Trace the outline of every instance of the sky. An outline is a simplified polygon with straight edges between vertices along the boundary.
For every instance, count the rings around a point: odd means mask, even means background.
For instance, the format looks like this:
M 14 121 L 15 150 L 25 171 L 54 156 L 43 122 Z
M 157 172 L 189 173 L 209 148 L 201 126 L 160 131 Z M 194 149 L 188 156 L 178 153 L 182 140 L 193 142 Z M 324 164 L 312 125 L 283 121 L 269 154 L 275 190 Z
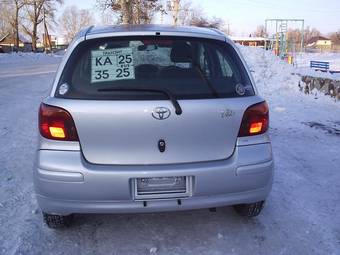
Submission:
M 282 0 L 280 1 L 274 0 L 201 0 L 192 0 L 193 6 L 201 9 L 207 16 L 211 17 L 215 16 L 224 20 L 226 25 L 228 23 L 231 31 L 234 35 L 248 35 L 255 30 L 258 25 L 264 25 L 264 21 L 269 18 L 300 19 L 305 19 L 305 26 L 315 27 L 326 35 L 331 32 L 340 30 L 340 0 Z M 95 7 L 95 0 L 64 0 L 64 6 L 59 10 L 60 14 L 66 6 L 75 5 L 81 9 L 89 9 L 93 11 L 97 17 L 101 16 Z M 297 24 L 291 23 L 291 28 L 296 28 Z

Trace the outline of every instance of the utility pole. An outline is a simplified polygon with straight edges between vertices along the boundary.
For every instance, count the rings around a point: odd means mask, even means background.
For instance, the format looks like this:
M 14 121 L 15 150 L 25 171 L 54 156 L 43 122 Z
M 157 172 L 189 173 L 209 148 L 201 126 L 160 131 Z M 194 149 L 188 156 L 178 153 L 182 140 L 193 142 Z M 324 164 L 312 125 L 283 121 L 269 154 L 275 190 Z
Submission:
M 46 54 L 47 52 L 47 46 L 46 48 L 47 40 L 47 33 L 46 20 L 45 13 L 45 9 L 43 6 L 43 18 L 44 30 L 44 34 L 43 38 L 44 50 Z
M 14 41 L 15 31 L 13 27 L 12 30 L 13 43 L 10 43 L 11 49 L 11 53 L 15 52 L 14 51 L 15 42 Z
M 160 16 L 161 14 L 160 19 L 160 23 L 163 24 L 164 15 L 161 11 L 161 13 Z
M 264 49 L 267 50 L 267 40 L 269 36 L 268 31 L 267 33 L 268 29 L 267 24 L 267 20 L 265 20 L 265 30 L 266 38 L 265 42 Z
M 302 20 L 301 35 L 301 44 L 300 51 L 303 52 L 304 52 L 304 32 L 305 34 L 304 27 L 304 20 Z
M 43 39 L 44 43 L 45 53 L 47 53 L 47 46 L 48 44 L 48 48 L 51 53 L 52 50 L 50 37 L 49 35 L 46 21 L 45 8 L 44 6 L 43 8 L 43 15 L 44 31 L 44 37 Z
M 15 26 L 15 38 L 14 42 L 15 46 L 15 51 L 18 52 L 19 50 L 19 26 L 18 22 L 19 16 L 19 9 L 22 8 L 18 6 L 20 6 L 20 3 L 17 1 L 15 1 L 15 24 L 14 22 Z

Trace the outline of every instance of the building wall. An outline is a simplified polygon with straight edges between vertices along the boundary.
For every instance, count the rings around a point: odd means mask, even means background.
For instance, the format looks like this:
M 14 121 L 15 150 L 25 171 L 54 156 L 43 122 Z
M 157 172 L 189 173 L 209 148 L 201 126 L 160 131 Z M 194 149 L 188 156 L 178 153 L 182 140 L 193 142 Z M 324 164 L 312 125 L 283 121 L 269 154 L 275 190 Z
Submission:
M 235 43 L 238 43 L 245 46 L 261 47 L 264 47 L 265 43 L 265 41 L 257 41 L 241 40 L 234 40 Z
M 19 47 L 18 51 L 23 52 L 31 52 L 32 50 L 32 44 L 30 43 L 19 43 Z M 15 46 L 13 45 L 15 44 L 5 44 L 1 42 L 0 45 L 3 52 L 8 53 L 12 52 L 13 51 Z
M 333 43 L 329 40 L 318 40 L 316 43 L 317 46 L 331 46 L 332 44 Z

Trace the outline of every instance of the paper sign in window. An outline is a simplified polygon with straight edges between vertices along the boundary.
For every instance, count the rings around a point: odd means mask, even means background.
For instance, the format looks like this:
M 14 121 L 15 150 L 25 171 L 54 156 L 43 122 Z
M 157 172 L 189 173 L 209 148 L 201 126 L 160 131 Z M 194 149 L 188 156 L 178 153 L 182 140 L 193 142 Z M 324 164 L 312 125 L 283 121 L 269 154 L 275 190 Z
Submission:
M 118 48 L 120 49 L 115 49 L 101 50 L 91 51 L 91 83 L 110 81 L 120 80 L 127 79 L 135 79 L 133 59 L 132 48 Z

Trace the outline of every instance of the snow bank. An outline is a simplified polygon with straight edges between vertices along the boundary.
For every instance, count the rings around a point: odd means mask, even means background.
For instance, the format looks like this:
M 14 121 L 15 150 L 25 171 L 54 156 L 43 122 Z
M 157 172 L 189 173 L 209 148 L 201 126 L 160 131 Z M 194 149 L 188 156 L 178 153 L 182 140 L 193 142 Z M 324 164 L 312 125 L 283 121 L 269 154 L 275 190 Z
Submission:
M 294 95 L 299 93 L 299 89 L 298 85 L 300 80 L 300 77 L 296 75 L 292 75 L 296 69 L 292 66 L 283 61 L 278 57 L 271 53 L 260 48 L 246 47 L 241 46 L 240 49 L 251 71 L 256 83 L 258 89 L 261 95 L 270 97 L 275 96 L 275 97 L 280 96 L 284 94 L 294 94 Z
M 272 95 L 277 96 L 283 95 L 304 96 L 299 91 L 298 84 L 301 79 L 300 76 L 307 76 L 323 78 L 335 80 L 340 80 L 340 74 L 332 74 L 315 70 L 308 67 L 311 60 L 327 61 L 331 63 L 331 70 L 340 70 L 340 53 L 303 53 L 296 56 L 297 65 L 295 66 L 289 64 L 282 60 L 271 52 L 258 48 L 239 46 L 240 49 L 252 71 L 259 90 L 262 95 L 271 97 Z M 317 96 L 321 95 L 320 91 Z
M 272 52 L 259 48 L 240 46 L 239 47 L 251 71 L 260 94 L 270 102 L 276 104 L 284 100 L 287 102 L 287 99 L 294 100 L 305 100 L 316 99 L 316 98 L 325 102 L 334 102 L 333 98 L 324 95 L 320 92 L 314 91 L 312 95 L 307 95 L 301 92 L 298 85 L 301 80 L 300 75 L 293 75 L 299 73 L 299 69 L 289 64 L 273 54 Z

